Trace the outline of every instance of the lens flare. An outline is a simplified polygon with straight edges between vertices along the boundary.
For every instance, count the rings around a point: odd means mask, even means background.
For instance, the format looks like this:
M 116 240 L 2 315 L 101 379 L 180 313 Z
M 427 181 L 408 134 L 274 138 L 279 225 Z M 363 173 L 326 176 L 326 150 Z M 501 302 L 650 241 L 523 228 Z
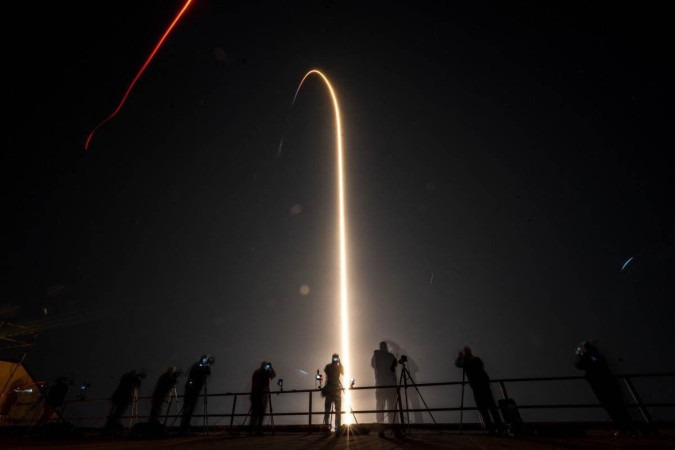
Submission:
M 331 97 L 334 110 L 336 155 L 338 187 L 339 266 L 340 291 L 341 339 L 341 348 L 340 353 L 342 362 L 345 369 L 345 379 L 352 379 L 351 370 L 349 336 L 348 305 L 347 254 L 347 241 L 344 184 L 344 170 L 341 116 L 338 99 L 335 90 L 326 76 L 318 70 L 312 69 L 306 73 L 300 82 L 293 99 L 294 103 L 305 80 L 311 76 L 316 75 L 325 83 Z M 352 423 L 351 404 L 351 395 L 348 389 L 345 389 L 345 394 L 342 403 L 342 410 L 346 412 L 343 422 L 348 425 Z

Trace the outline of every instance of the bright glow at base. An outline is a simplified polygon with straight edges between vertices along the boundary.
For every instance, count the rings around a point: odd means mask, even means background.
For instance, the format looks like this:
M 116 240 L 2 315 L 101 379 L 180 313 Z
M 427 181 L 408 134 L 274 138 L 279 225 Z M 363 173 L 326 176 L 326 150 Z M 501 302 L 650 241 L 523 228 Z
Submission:
M 296 96 L 305 80 L 312 75 L 318 75 L 325 83 L 331 96 L 334 108 L 336 141 L 336 149 L 338 188 L 338 210 L 339 244 L 340 295 L 341 333 L 341 344 L 340 357 L 345 371 L 342 385 L 346 387 L 346 380 L 352 380 L 351 369 L 349 335 L 348 308 L 347 255 L 345 205 L 343 154 L 341 116 L 337 96 L 332 86 L 326 76 L 318 70 L 313 69 L 305 74 L 296 91 Z M 344 413 L 342 419 L 342 424 L 351 425 L 353 418 L 351 404 L 351 393 L 347 387 L 342 400 L 342 409 Z

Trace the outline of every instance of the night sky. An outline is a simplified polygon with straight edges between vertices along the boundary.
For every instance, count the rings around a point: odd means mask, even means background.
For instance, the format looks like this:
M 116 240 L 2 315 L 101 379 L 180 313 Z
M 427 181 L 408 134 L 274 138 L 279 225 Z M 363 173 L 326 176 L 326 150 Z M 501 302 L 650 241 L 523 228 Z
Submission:
M 348 221 L 352 372 L 360 386 L 375 384 L 369 359 L 381 340 L 409 358 L 416 382 L 458 381 L 462 373 L 453 364 L 459 346 L 470 345 L 493 378 L 580 375 L 573 365 L 576 344 L 594 338 L 619 372 L 674 371 L 675 207 L 672 155 L 674 97 L 670 24 L 665 9 L 655 3 L 637 7 L 614 2 L 239 2 L 196 0 L 140 78 L 117 116 L 97 130 L 86 153 L 83 144 L 94 127 L 110 115 L 183 2 L 170 1 L 13 4 L 6 16 L 15 26 L 3 28 L 5 144 L 2 153 L 2 321 L 38 324 L 41 330 L 24 363 L 37 379 L 53 380 L 59 374 L 91 382 L 94 397 L 109 397 L 119 374 L 133 368 L 148 371 L 147 393 L 167 364 L 186 370 L 204 352 L 216 355 L 209 392 L 245 391 L 260 360 L 271 360 L 288 389 L 314 388 L 314 373 L 340 351 L 333 116 L 328 92 L 317 77 L 308 79 L 291 109 L 297 84 L 309 69 L 320 69 L 335 87 L 343 113 Z

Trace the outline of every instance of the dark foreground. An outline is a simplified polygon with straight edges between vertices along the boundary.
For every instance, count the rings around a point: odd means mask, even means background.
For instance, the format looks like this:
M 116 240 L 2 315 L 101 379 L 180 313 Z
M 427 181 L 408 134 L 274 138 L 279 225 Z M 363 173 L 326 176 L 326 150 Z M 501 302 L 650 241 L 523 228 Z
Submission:
M 444 449 L 467 450 L 516 449 L 528 450 L 539 449 L 551 450 L 556 449 L 675 449 L 675 428 L 660 429 L 658 434 L 633 437 L 615 437 L 609 429 L 586 430 L 582 433 L 562 435 L 507 437 L 492 437 L 476 431 L 467 431 L 460 434 L 455 430 L 414 430 L 399 439 L 390 434 L 380 438 L 376 432 L 350 433 L 337 437 L 333 434 L 286 432 L 267 433 L 263 436 L 237 435 L 222 431 L 202 432 L 184 436 L 170 434 L 159 438 L 141 438 L 128 435 L 111 438 L 92 433 L 71 434 L 63 436 L 34 436 L 17 433 L 0 435 L 0 449 L 118 449 L 123 450 L 186 449 L 204 450 L 219 449 L 266 449 L 305 450 L 323 448 L 338 450 L 371 449 Z

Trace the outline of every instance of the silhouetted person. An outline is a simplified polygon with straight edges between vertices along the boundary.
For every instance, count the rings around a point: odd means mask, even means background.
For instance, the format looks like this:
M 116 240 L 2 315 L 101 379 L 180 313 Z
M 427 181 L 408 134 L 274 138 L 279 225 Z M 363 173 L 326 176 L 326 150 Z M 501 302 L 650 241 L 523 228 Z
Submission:
M 205 385 L 207 377 L 211 374 L 210 365 L 214 363 L 215 359 L 211 354 L 203 354 L 200 359 L 191 366 L 185 386 L 183 402 L 182 421 L 181 419 L 180 431 L 184 433 L 188 431 L 190 426 L 190 422 L 200 393 Z
M 267 409 L 270 392 L 269 382 L 276 377 L 276 373 L 271 363 L 267 361 L 263 361 L 260 366 L 253 373 L 252 377 L 250 398 L 251 404 L 251 416 L 250 425 L 251 431 L 257 435 L 262 435 L 262 430 L 263 420 Z
M 133 400 L 137 399 L 138 390 L 141 385 L 141 381 L 145 378 L 145 374 L 132 369 L 121 376 L 120 381 L 110 399 L 111 405 L 111 409 L 104 428 L 104 434 L 115 434 L 118 430 L 122 428 L 120 420 Z
M 42 425 L 48 422 L 51 418 L 64 404 L 65 400 L 71 381 L 66 377 L 58 377 L 55 381 L 55 383 L 48 387 L 43 406 L 43 412 L 36 424 L 38 426 Z
M 181 374 L 176 368 L 175 366 L 169 366 L 159 377 L 152 395 L 151 404 L 151 408 L 148 422 L 159 423 L 159 418 L 168 397 Z
M 397 360 L 393 353 L 389 352 L 387 343 L 383 340 L 379 345 L 379 349 L 374 351 L 371 361 L 371 366 L 374 370 L 375 374 L 375 382 L 376 388 L 375 392 L 376 400 L 376 418 L 380 428 L 378 434 L 381 438 L 384 434 L 384 430 L 381 428 L 384 423 L 384 409 L 393 410 L 390 413 L 390 424 L 394 425 L 396 418 L 396 414 L 394 410 L 396 409 L 397 398 L 396 383 L 397 385 L 396 372 Z
M 324 424 L 329 424 L 330 412 L 333 406 L 335 415 L 335 430 L 338 435 L 341 433 L 341 410 L 342 388 L 340 376 L 344 374 L 344 369 L 340 362 L 339 354 L 333 353 L 331 362 L 325 366 L 324 371 L 326 377 L 324 386 L 322 390 L 322 394 L 325 398 L 325 405 Z
M 634 434 L 631 417 L 625 404 L 621 390 L 616 378 L 613 374 L 605 358 L 599 351 L 597 347 L 588 341 L 583 341 L 577 349 L 575 368 L 585 371 L 585 376 L 591 388 L 599 401 L 617 427 L 617 431 L 615 435 L 629 436 Z
M 489 377 L 485 370 L 483 361 L 479 358 L 473 355 L 470 347 L 464 346 L 459 352 L 455 362 L 455 366 L 463 369 L 470 386 L 471 386 L 476 406 L 480 414 L 487 431 L 489 435 L 494 435 L 498 433 L 502 427 L 502 421 L 491 389 Z

